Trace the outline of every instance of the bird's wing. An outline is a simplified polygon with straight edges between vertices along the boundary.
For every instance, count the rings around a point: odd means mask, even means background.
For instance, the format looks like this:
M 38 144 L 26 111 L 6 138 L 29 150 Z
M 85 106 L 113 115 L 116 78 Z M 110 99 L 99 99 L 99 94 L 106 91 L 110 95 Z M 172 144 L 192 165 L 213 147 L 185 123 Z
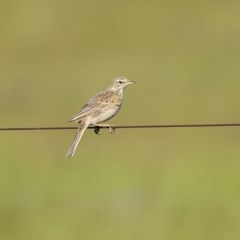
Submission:
M 117 94 L 113 91 L 108 90 L 110 89 L 106 89 L 106 90 L 99 93 L 94 96 L 88 101 L 86 105 L 84 105 L 76 115 L 75 114 L 71 120 L 72 121 L 85 117 L 95 112 L 95 111 L 99 111 L 99 106 L 103 107 L 107 105 L 109 100 L 110 99 L 112 98 L 114 94 Z

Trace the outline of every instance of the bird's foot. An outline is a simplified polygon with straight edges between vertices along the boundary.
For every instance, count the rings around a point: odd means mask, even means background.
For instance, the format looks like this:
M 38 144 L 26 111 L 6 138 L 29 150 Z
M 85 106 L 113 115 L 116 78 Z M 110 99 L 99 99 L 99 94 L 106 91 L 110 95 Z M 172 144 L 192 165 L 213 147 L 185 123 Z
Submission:
M 116 130 L 113 126 L 109 125 L 109 133 L 112 133 L 110 134 L 115 133 Z
M 100 130 L 100 126 L 94 126 L 94 130 L 95 134 L 99 135 Z
M 97 134 L 99 134 L 101 127 L 109 128 L 109 133 L 115 133 L 115 129 L 114 126 L 113 126 L 109 124 L 97 124 L 99 125 L 95 125 L 94 128 L 94 132 Z

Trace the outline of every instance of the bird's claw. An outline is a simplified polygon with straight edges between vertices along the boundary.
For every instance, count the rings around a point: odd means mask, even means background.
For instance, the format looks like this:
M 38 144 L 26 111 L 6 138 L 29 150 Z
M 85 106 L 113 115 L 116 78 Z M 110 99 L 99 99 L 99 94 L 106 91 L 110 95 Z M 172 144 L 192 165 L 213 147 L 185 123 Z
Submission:
M 94 129 L 95 134 L 99 135 L 100 129 L 100 127 L 99 126 L 95 126 Z
M 109 126 L 109 133 L 115 133 L 116 129 L 112 126 Z

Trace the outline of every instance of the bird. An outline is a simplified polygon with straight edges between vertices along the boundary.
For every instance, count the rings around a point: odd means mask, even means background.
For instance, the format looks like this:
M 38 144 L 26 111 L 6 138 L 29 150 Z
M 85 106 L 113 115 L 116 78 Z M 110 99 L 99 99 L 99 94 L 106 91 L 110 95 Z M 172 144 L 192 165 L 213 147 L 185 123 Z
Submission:
M 74 115 L 70 122 L 75 121 L 78 123 L 78 129 L 75 137 L 72 143 L 67 152 L 66 157 L 70 158 L 74 156 L 75 152 L 80 141 L 86 129 L 90 126 L 95 126 L 95 133 L 98 134 L 100 127 L 105 126 L 109 127 L 110 132 L 114 132 L 113 126 L 112 128 L 110 124 L 99 124 L 106 121 L 115 116 L 120 109 L 122 104 L 123 98 L 123 93 L 126 86 L 136 83 L 124 77 L 118 77 L 113 80 L 113 83 L 109 87 L 93 96 L 80 110 L 76 115 Z

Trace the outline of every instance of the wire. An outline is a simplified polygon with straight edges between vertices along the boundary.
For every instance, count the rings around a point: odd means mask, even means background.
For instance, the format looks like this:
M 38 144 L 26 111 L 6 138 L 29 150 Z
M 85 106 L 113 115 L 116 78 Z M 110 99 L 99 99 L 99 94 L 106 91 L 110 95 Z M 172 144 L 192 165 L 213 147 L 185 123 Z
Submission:
M 144 125 L 111 125 L 111 128 L 115 129 L 119 129 L 148 128 L 194 128 L 213 127 L 240 127 L 240 123 L 212 123 L 214 124 L 208 123 L 210 124 L 172 124 Z M 4 128 L 0 128 L 0 131 L 29 131 L 48 130 L 66 130 L 77 129 L 77 127 L 8 127 Z M 101 126 L 98 128 L 110 128 L 110 126 Z M 94 125 L 87 128 L 90 129 L 95 129 Z

